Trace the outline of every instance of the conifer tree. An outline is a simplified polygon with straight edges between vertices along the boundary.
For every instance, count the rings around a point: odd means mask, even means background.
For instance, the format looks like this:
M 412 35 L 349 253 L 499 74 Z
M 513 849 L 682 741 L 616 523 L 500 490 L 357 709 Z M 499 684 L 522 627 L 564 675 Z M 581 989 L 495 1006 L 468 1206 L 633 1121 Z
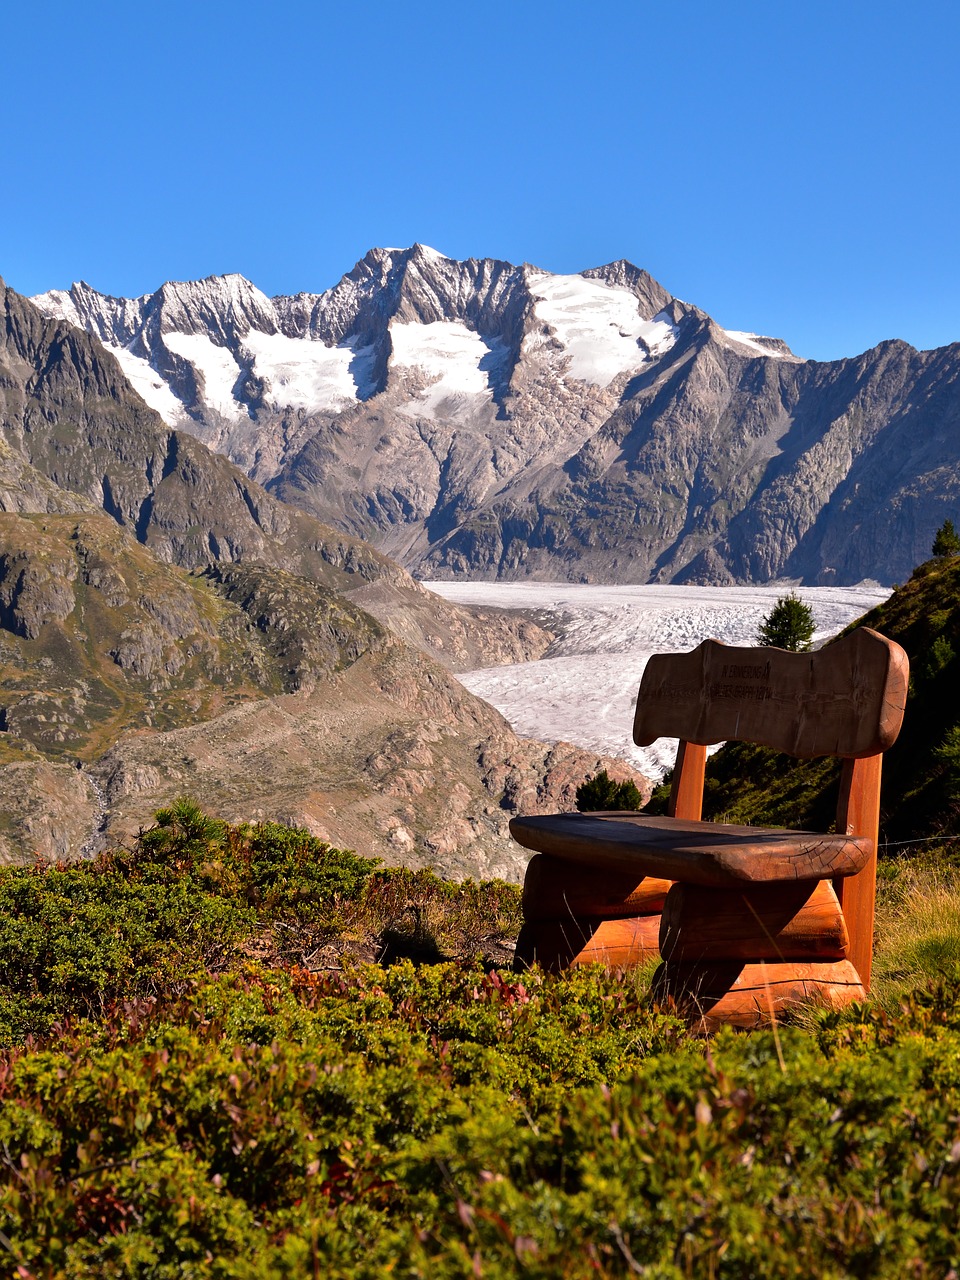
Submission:
M 792 591 L 788 596 L 778 598 L 774 607 L 763 621 L 757 633 L 757 643 L 766 646 L 773 646 L 797 652 L 806 652 L 810 650 L 815 627 L 812 610 Z
M 945 558 L 960 554 L 960 538 L 951 520 L 946 519 L 937 531 L 932 548 L 933 555 L 938 558 Z
M 579 786 L 576 793 L 576 803 L 579 811 L 623 810 L 639 810 L 643 804 L 643 795 L 631 780 L 617 782 L 610 778 L 606 770 L 602 770 Z

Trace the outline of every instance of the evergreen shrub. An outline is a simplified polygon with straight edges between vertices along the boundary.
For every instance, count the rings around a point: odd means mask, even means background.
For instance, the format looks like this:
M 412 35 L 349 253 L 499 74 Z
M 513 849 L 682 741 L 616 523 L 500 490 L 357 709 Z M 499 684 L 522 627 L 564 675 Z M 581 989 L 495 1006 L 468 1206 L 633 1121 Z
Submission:
M 643 807 L 643 795 L 631 780 L 618 782 L 610 778 L 606 770 L 602 770 L 578 787 L 576 793 L 576 801 L 577 809 L 582 812 L 597 811 L 638 810 Z

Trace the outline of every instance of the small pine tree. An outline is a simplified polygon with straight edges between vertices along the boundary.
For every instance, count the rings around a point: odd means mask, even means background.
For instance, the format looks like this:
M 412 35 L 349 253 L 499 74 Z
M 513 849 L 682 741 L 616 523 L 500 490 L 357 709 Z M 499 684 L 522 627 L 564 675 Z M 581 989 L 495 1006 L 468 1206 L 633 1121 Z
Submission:
M 603 770 L 579 786 L 576 793 L 577 809 L 582 812 L 609 810 L 639 810 L 643 804 L 643 795 L 632 781 L 617 782 L 610 778 L 606 770 Z
M 951 520 L 947 518 L 937 531 L 932 548 L 933 557 L 946 558 L 960 554 L 960 538 Z
M 778 598 L 774 607 L 763 621 L 757 633 L 757 643 L 764 646 L 773 646 L 797 652 L 806 652 L 810 650 L 815 627 L 812 610 L 792 591 L 788 596 Z

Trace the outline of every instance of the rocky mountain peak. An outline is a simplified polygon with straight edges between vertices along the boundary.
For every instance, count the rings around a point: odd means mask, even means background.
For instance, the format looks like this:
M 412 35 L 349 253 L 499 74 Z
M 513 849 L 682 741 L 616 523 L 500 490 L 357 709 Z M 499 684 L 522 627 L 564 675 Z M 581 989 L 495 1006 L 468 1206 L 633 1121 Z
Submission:
M 640 312 L 649 318 L 666 309 L 675 299 L 647 271 L 637 267 L 627 259 L 620 259 L 605 265 L 586 270 L 582 273 L 585 278 L 600 280 L 606 284 L 626 289 L 635 294 L 640 304 Z
M 211 276 L 199 281 L 165 283 L 152 297 L 147 310 L 156 310 L 160 332 L 202 335 L 223 346 L 232 347 L 236 340 L 254 329 L 267 333 L 277 333 L 277 324 L 274 306 L 271 300 L 242 275 L 232 273 L 227 275 Z
M 829 583 L 900 577 L 929 548 L 930 521 L 960 514 L 930 502 L 930 493 L 953 495 L 956 468 L 949 426 L 960 354 L 952 348 L 927 354 L 893 341 L 852 359 L 819 363 L 800 359 L 781 339 L 723 327 L 698 307 L 675 298 L 645 270 L 623 259 L 567 276 L 494 259 L 454 259 L 418 244 L 370 250 L 330 291 L 269 299 L 239 275 L 165 286 L 147 299 L 109 299 L 84 286 L 38 299 L 44 312 L 84 324 L 111 348 L 136 391 L 172 425 L 186 428 L 283 497 L 348 532 L 370 539 L 422 575 L 581 577 L 618 581 L 768 580 L 782 575 Z M 878 492 L 903 513 L 905 542 L 888 564 L 873 533 Z

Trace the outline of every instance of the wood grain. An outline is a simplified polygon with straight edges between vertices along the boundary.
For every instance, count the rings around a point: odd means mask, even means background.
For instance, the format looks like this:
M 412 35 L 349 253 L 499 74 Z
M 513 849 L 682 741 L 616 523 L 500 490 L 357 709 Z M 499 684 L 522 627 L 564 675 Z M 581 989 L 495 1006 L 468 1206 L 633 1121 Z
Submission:
M 660 920 L 659 914 L 615 920 L 579 919 L 569 918 L 550 921 L 528 921 L 523 926 L 517 942 L 515 968 L 522 969 L 536 963 L 550 972 L 560 972 L 570 967 L 593 963 L 602 964 L 609 970 L 630 968 L 659 956 L 657 943 Z
M 659 915 L 672 881 L 650 877 L 639 877 L 635 874 L 610 872 L 538 854 L 527 865 L 522 897 L 523 913 L 526 920 L 566 919 L 572 917 L 618 918 L 655 914 Z
M 589 814 L 574 813 L 513 818 L 509 824 L 512 836 L 523 846 L 552 856 L 614 871 L 655 877 L 720 887 L 785 880 L 814 880 L 852 875 L 865 865 L 875 848 L 869 840 L 846 835 L 708 823 L 638 814 Z
M 668 810 L 669 816 L 696 822 L 701 819 L 707 753 L 706 746 L 681 740 L 678 746 Z
M 732 959 L 741 961 L 840 960 L 847 958 L 848 932 L 832 882 L 825 880 L 817 882 L 786 882 L 768 886 L 730 890 L 678 884 L 669 892 L 662 912 L 659 945 L 664 960 L 685 963 Z
M 868 756 L 887 750 L 899 732 L 907 693 L 908 663 L 901 646 L 862 626 L 816 653 L 799 654 L 773 648 L 728 646 L 710 639 L 690 653 L 653 655 L 648 661 L 640 686 L 634 724 L 634 741 L 643 747 L 664 736 L 698 744 L 735 740 L 759 743 L 799 758 Z
M 653 976 L 652 993 L 656 1000 L 673 1008 L 696 1030 L 709 1034 L 723 1025 L 752 1028 L 769 1024 L 775 1017 L 809 999 L 838 1007 L 866 997 L 857 971 L 849 960 L 833 962 L 794 962 L 745 964 L 735 963 L 687 966 L 665 961 Z
M 835 885 L 850 935 L 849 957 L 858 970 L 866 990 L 870 991 L 874 926 L 876 870 L 876 847 L 878 839 L 879 807 L 882 757 L 878 755 L 867 758 L 844 762 L 836 824 L 838 830 L 856 832 L 857 838 L 864 837 L 873 844 L 873 851 L 861 869 L 850 881 L 838 880 Z

